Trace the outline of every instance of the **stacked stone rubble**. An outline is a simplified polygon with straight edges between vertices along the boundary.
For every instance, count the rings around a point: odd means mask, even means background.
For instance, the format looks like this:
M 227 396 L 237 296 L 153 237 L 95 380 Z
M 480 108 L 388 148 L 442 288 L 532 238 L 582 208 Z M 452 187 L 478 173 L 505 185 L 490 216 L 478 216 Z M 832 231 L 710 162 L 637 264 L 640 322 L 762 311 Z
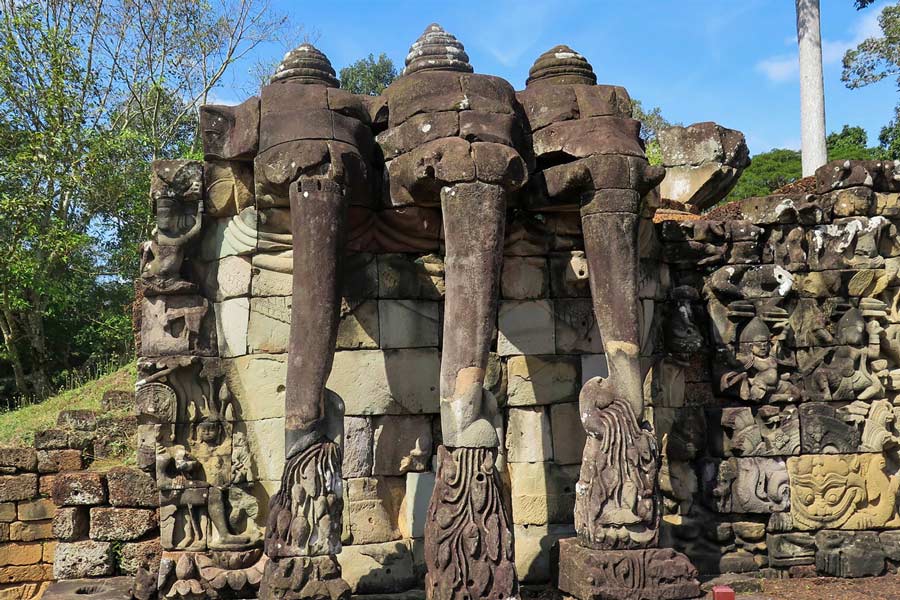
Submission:
M 897 377 L 897 263 L 900 252 L 897 231 L 899 178 L 892 162 L 832 162 L 817 171 L 817 194 L 755 198 L 740 202 L 742 220 L 665 222 L 658 226 L 673 285 L 667 307 L 666 346 L 668 355 L 658 367 L 657 428 L 663 444 L 666 542 L 685 551 L 705 573 L 786 571 L 848 577 L 880 574 L 896 565 L 898 514 L 896 401 Z
M 88 472 L 93 460 L 104 457 L 118 443 L 131 447 L 134 428 L 127 419 L 100 417 L 93 411 L 70 410 L 59 413 L 58 426 L 37 433 L 32 447 L 0 448 L 0 554 L 0 595 L 24 599 L 38 597 L 50 581 L 132 575 L 140 569 L 158 567 L 160 555 L 156 487 L 153 480 L 136 468 L 120 467 L 104 472 Z M 126 392 L 108 392 L 104 397 L 104 407 L 120 409 L 133 406 L 133 395 Z

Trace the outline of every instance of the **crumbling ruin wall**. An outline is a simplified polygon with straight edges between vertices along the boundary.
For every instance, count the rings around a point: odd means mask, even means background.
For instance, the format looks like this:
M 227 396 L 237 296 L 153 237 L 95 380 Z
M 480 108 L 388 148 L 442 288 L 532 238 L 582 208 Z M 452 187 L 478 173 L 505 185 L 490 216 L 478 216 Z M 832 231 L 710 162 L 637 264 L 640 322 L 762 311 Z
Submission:
M 665 325 L 667 357 L 660 367 L 662 393 L 655 398 L 656 425 L 664 447 L 662 487 L 665 499 L 667 543 L 686 552 L 702 572 L 774 570 L 848 577 L 877 575 L 896 565 L 900 540 L 897 494 L 900 485 L 896 420 L 900 338 L 898 267 L 900 263 L 898 179 L 894 162 L 832 162 L 817 171 L 817 194 L 752 198 L 724 209 L 732 218 L 663 222 L 659 228 L 672 284 Z

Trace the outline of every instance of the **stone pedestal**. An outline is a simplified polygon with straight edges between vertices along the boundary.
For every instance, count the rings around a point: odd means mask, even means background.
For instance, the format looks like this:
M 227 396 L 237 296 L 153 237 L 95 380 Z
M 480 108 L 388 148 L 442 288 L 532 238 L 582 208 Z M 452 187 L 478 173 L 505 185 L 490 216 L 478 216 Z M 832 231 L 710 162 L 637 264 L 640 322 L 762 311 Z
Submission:
M 560 541 L 559 579 L 559 590 L 579 600 L 674 600 L 698 598 L 702 595 L 697 570 L 686 556 L 671 549 L 609 550 L 593 550 L 581 546 L 575 538 Z

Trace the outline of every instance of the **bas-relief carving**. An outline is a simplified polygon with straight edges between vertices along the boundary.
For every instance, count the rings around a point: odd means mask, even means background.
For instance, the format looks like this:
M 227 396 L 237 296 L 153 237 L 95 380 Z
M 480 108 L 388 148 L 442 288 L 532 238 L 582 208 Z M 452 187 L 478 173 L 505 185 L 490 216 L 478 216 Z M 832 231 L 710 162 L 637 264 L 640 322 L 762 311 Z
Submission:
M 791 493 L 791 516 L 795 528 L 800 530 L 841 529 L 849 530 L 890 528 L 900 526 L 900 517 L 897 512 L 897 494 L 900 489 L 900 478 L 892 459 L 883 454 L 861 454 L 848 456 L 822 455 L 811 455 L 788 459 Z
M 723 451 L 725 456 L 783 456 L 799 454 L 801 446 L 801 420 L 797 408 L 793 406 L 762 406 L 757 409 L 745 407 L 722 408 L 719 422 L 723 439 Z
M 766 513 L 783 512 L 790 509 L 791 499 L 788 473 L 784 460 L 758 457 L 745 457 L 706 462 L 701 469 L 704 487 L 704 497 L 714 510 L 721 513 Z

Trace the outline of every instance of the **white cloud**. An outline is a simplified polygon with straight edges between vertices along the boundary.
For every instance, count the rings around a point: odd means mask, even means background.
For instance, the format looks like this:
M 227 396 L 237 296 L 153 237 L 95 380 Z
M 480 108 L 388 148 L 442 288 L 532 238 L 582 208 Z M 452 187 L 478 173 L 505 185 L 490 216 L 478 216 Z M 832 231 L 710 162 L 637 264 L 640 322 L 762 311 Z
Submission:
M 850 39 L 838 40 L 823 39 L 822 45 L 823 65 L 827 66 L 840 63 L 847 51 L 855 47 L 867 38 L 881 36 L 881 31 L 878 21 L 883 5 L 879 5 L 871 8 L 855 21 L 850 29 L 852 35 Z M 775 83 L 781 83 L 797 79 L 799 75 L 799 55 L 795 52 L 788 55 L 780 55 L 767 58 L 760 61 L 756 64 L 756 70 L 764 74 L 766 78 Z

